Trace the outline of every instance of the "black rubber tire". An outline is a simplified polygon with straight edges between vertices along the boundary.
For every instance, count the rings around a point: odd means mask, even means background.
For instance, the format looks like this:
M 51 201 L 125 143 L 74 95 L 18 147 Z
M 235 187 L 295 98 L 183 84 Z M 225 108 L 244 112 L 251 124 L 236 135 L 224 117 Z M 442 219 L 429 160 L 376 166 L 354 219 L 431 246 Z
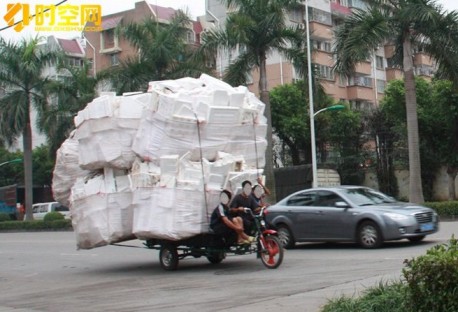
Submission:
M 380 230 L 378 226 L 375 222 L 371 221 L 364 221 L 359 225 L 357 232 L 357 241 L 360 246 L 367 249 L 372 249 L 379 248 L 383 242 L 383 238 Z
M 425 235 L 421 236 L 412 237 L 408 238 L 409 241 L 413 243 L 417 243 L 422 241 L 425 237 Z
M 272 269 L 278 268 L 281 264 L 283 259 L 284 252 L 283 247 L 279 239 L 275 236 L 270 235 L 265 238 L 267 246 L 265 250 L 260 250 L 260 256 L 261 260 L 265 267 Z
M 293 236 L 288 226 L 282 224 L 277 227 L 277 232 L 278 238 L 282 245 L 285 249 L 291 249 L 295 247 L 295 241 Z
M 179 260 L 178 257 L 178 253 L 176 247 L 172 245 L 162 245 L 160 250 L 159 257 L 160 262 L 161 266 L 164 270 L 172 271 L 177 269 Z
M 208 261 L 213 264 L 218 264 L 222 262 L 225 258 L 225 253 L 223 252 L 216 252 L 209 254 L 207 257 Z

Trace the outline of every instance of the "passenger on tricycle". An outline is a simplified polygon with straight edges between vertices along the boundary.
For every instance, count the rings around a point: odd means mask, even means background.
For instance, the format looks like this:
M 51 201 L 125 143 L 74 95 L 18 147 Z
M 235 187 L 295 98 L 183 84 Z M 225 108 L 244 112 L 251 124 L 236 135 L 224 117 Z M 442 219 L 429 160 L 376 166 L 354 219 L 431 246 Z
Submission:
M 222 236 L 229 244 L 237 242 L 238 245 L 245 244 L 249 244 L 255 240 L 255 238 L 247 235 L 244 231 L 244 226 L 242 218 L 238 216 L 234 216 L 230 215 L 228 205 L 230 201 L 231 197 L 231 193 L 227 190 L 223 190 L 220 194 L 220 203 L 214 210 L 211 216 L 210 223 L 210 227 L 214 233 Z

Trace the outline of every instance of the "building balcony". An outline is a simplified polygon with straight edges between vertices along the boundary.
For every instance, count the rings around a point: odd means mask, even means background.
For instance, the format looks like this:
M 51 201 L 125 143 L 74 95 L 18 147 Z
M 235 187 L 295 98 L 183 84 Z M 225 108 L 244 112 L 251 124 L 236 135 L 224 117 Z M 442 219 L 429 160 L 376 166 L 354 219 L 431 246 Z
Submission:
M 402 79 L 404 75 L 403 74 L 402 70 L 397 68 L 386 68 L 385 73 L 386 71 L 386 80 L 389 81 L 397 79 Z
M 358 63 L 355 68 L 355 72 L 358 73 L 366 75 L 370 75 L 372 74 L 372 70 L 371 63 L 369 62 L 360 62 L 362 63 Z
M 351 14 L 351 9 L 336 2 L 331 2 L 331 13 L 336 16 L 343 17 L 345 17 Z
M 418 66 L 421 65 L 432 66 L 433 64 L 433 60 L 429 55 L 419 52 L 421 53 L 416 53 L 414 56 L 414 65 Z
M 330 26 L 326 25 L 313 21 L 311 21 L 309 25 L 310 27 L 310 35 L 312 39 L 316 39 L 317 38 L 321 39 L 332 40 L 333 38 L 333 32 Z
M 347 86 L 347 96 L 348 100 L 361 100 L 372 101 L 374 98 L 374 92 L 372 87 L 361 86 L 357 85 L 352 85 L 354 86 Z

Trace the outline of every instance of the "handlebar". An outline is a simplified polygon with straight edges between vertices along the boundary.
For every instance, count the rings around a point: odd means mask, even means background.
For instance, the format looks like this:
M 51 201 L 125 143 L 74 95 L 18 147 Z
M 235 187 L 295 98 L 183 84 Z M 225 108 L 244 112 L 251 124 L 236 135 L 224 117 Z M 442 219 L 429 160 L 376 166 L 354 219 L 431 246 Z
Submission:
M 251 208 L 244 207 L 244 211 L 245 213 L 249 213 L 250 215 L 254 217 L 257 216 L 262 216 L 264 214 L 264 210 L 268 207 L 265 206 L 262 206 L 261 209 L 258 214 L 255 214 Z

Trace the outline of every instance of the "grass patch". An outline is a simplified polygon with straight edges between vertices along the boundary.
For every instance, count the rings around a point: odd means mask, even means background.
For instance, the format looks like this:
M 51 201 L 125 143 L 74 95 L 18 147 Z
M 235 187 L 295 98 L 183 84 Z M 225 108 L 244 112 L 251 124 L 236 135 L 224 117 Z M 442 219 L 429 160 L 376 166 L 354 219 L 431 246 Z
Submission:
M 348 297 L 344 296 L 334 299 L 329 300 L 327 304 L 323 307 L 322 312 L 410 312 L 406 306 L 407 305 L 408 291 L 407 286 L 401 282 L 396 282 L 389 284 L 380 282 L 377 286 L 371 287 L 367 289 L 358 297 Z

